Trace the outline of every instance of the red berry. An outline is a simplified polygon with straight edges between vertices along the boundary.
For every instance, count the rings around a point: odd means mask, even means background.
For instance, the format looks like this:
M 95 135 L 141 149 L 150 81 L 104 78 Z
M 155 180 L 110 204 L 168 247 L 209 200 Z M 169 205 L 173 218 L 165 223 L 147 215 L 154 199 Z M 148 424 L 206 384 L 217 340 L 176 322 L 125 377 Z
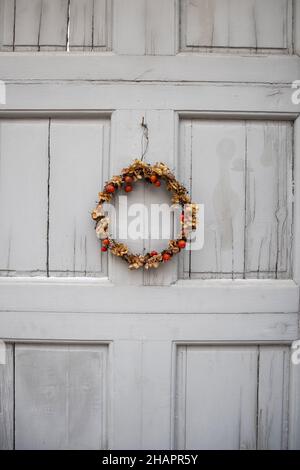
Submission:
M 102 246 L 101 250 L 102 252 L 106 252 L 107 251 L 107 247 L 106 246 Z
M 165 261 L 165 262 L 170 260 L 171 256 L 169 253 L 164 253 L 162 257 L 163 257 L 163 261 Z
M 184 214 L 181 214 L 180 217 L 180 219 L 183 223 L 184 221 Z
M 132 189 L 133 189 L 131 185 L 126 185 L 124 189 L 125 189 L 125 193 L 126 191 L 127 193 L 132 191 Z
M 160 187 L 161 186 L 161 182 L 158 180 L 153 184 L 157 187 Z
M 150 181 L 153 183 L 155 183 L 157 180 L 157 176 L 155 175 L 151 175 L 150 177 Z
M 183 240 L 179 240 L 177 244 L 180 249 L 184 249 L 186 245 L 186 242 Z
M 129 184 L 133 182 L 133 178 L 130 176 L 125 176 L 124 181 Z
M 102 242 L 104 246 L 108 246 L 109 244 L 109 239 L 104 239 Z
M 113 193 L 115 192 L 115 188 L 114 185 L 110 184 L 109 183 L 106 187 L 106 191 L 109 193 Z
M 156 251 L 151 251 L 150 255 L 153 256 L 155 256 L 159 253 Z

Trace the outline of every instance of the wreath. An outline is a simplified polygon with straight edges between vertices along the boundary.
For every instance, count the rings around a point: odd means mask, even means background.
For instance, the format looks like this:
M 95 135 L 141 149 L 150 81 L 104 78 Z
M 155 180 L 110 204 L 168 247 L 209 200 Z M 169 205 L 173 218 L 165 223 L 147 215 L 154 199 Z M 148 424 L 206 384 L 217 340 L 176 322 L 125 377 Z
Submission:
M 109 250 L 115 255 L 126 261 L 129 265 L 129 269 L 138 269 L 142 267 L 146 269 L 152 268 L 156 268 L 162 263 L 168 262 L 171 258 L 185 248 L 188 237 L 191 231 L 196 229 L 197 221 L 197 205 L 191 202 L 191 199 L 186 188 L 180 183 L 176 179 L 169 168 L 163 163 L 158 163 L 151 165 L 141 160 L 135 159 L 131 165 L 123 169 L 120 175 L 114 176 L 106 182 L 103 191 L 99 192 L 99 198 L 98 203 L 92 214 L 92 218 L 96 223 L 95 229 L 97 237 L 102 241 L 101 251 L 105 252 Z M 139 180 L 143 180 L 160 188 L 162 180 L 165 182 L 167 190 L 172 193 L 172 203 L 180 205 L 180 235 L 175 239 L 169 240 L 168 247 L 160 252 L 154 251 L 148 252 L 144 255 L 131 253 L 126 244 L 117 241 L 110 237 L 109 232 L 109 219 L 105 213 L 103 208 L 103 204 L 111 201 L 115 192 L 122 189 L 128 194 L 133 190 L 133 184 Z

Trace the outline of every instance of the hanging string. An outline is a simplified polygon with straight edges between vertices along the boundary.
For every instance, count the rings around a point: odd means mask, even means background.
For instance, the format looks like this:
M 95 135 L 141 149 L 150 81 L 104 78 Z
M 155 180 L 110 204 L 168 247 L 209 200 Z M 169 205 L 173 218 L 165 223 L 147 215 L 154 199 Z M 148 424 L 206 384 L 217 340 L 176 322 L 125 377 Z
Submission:
M 144 159 L 145 154 L 147 153 L 149 142 L 148 127 L 145 121 L 144 117 L 143 116 L 141 124 L 143 131 L 143 133 L 141 139 L 141 146 L 142 152 L 141 157 L 141 161 L 145 160 Z M 144 141 L 145 143 L 145 149 L 144 146 Z

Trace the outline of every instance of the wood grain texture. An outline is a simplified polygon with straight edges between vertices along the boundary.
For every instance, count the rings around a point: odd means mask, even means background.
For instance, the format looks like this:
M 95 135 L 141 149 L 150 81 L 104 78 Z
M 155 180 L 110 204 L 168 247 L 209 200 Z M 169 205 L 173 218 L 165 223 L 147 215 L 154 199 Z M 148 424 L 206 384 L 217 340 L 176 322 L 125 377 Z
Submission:
M 171 355 L 171 343 L 167 341 L 158 341 L 144 337 L 138 340 L 122 341 L 116 341 L 113 346 L 113 358 L 115 366 L 113 391 L 114 395 L 113 408 L 113 428 L 112 443 L 114 449 L 164 449 L 169 448 L 170 419 Z M 130 432 L 128 432 L 128 422 L 130 422 Z M 128 362 L 131 366 L 128 370 Z
M 114 0 L 114 49 L 117 54 L 152 55 L 169 55 L 175 54 L 177 47 L 177 30 L 178 26 L 177 19 L 177 0 L 165 0 L 162 2 L 158 0 L 125 0 Z
M 106 345 L 91 346 L 61 345 L 25 345 L 17 344 L 16 349 L 16 449 L 107 449 L 107 424 L 106 420 L 107 406 L 108 381 L 107 358 L 108 350 Z M 27 431 L 30 425 L 30 433 Z
M 14 5 L 13 0 L 1 0 L 5 21 L 2 28 L 2 50 L 34 51 L 47 50 L 67 50 L 67 43 L 74 50 L 98 51 L 111 49 L 112 21 L 114 25 L 114 48 L 118 54 L 151 55 L 173 55 L 177 53 L 179 30 L 182 50 L 208 49 L 214 51 L 236 52 L 237 51 L 287 53 L 292 53 L 293 21 L 293 0 L 166 0 L 162 1 L 156 0 L 79 0 L 49 0 L 16 0 Z M 295 42 L 295 50 L 298 50 L 297 21 L 294 26 Z M 294 17 L 298 18 L 298 6 L 295 1 Z
M 1 275 L 27 274 L 31 272 L 31 275 L 45 274 L 46 270 L 47 246 L 47 189 L 48 167 L 48 120 L 43 119 L 31 120 L 1 120 L 0 195 L 0 213 L 1 221 L 0 242 L 1 246 L 0 261 Z
M 292 348 L 291 353 L 296 353 L 297 363 L 291 362 L 290 367 L 290 376 L 289 399 L 289 449 L 294 450 L 300 450 L 300 403 L 299 399 L 300 391 L 300 370 L 299 363 L 300 355 L 299 344 L 299 340 L 293 345 L 299 349 Z
M 204 205 L 206 217 L 204 223 L 204 246 L 202 250 L 186 251 L 184 271 L 192 273 L 202 272 L 204 277 L 234 277 L 243 271 L 244 234 L 242 229 L 244 225 L 244 163 L 240 156 L 245 154 L 245 131 L 242 123 L 234 122 L 191 121 L 185 123 L 183 130 L 181 153 L 181 167 L 185 173 L 184 180 L 190 189 L 193 200 Z
M 256 347 L 238 346 L 179 346 L 177 352 L 178 367 L 176 383 L 177 391 L 177 396 L 175 412 L 175 449 L 255 449 L 255 415 L 257 351 Z
M 51 275 L 77 275 L 86 276 L 90 275 L 101 276 L 106 272 L 106 256 L 101 256 L 100 245 L 93 229 L 94 225 L 89 213 L 93 210 L 98 193 L 102 188 L 104 176 L 107 166 L 109 142 L 109 123 L 106 119 L 78 120 L 51 120 L 49 143 L 50 147 L 50 188 L 49 211 L 49 271 Z
M 0 450 L 12 450 L 14 446 L 14 348 L 13 344 L 6 343 L 5 364 L 0 363 Z
M 3 336 L 10 341 L 16 338 L 20 340 L 71 341 L 109 341 L 116 336 L 120 340 L 140 339 L 146 337 L 150 340 L 161 341 L 159 340 L 193 342 L 220 342 L 224 341 L 265 343 L 269 342 L 282 343 L 290 343 L 298 338 L 297 323 L 297 314 L 262 314 L 250 313 L 245 315 L 222 313 L 215 314 L 211 313 L 198 315 L 191 313 L 180 315 L 176 314 L 157 313 L 152 316 L 149 312 L 127 313 L 117 313 L 113 314 L 98 312 L 74 312 L 23 312 L 1 312 L 0 316 L 2 325 Z M 72 324 L 70 327 L 70 318 L 72 318 Z
M 260 449 L 274 450 L 287 449 L 288 445 L 288 410 L 289 388 L 289 379 L 290 373 L 289 369 L 290 357 L 290 351 L 288 347 L 284 348 L 280 348 L 273 346 L 261 346 L 259 352 L 258 402 L 258 411 L 257 448 Z
M 190 186 L 193 200 L 204 204 L 205 214 L 205 225 L 204 246 L 202 250 L 187 252 L 184 260 L 183 277 L 201 277 L 262 278 L 266 277 L 277 278 L 291 277 L 292 227 L 292 125 L 288 122 L 223 121 L 183 120 L 181 125 L 180 146 L 181 174 L 186 184 Z
M 29 2 L 26 0 L 16 0 L 15 13 L 15 40 L 14 47 L 16 51 L 21 50 L 38 50 L 40 29 L 42 13 L 42 0 L 32 0 Z
M 58 80 L 86 80 L 85 86 L 89 85 L 91 81 L 133 81 L 136 88 L 138 83 L 164 82 L 164 94 L 167 85 L 172 85 L 175 81 L 177 86 L 172 96 L 173 100 L 168 109 L 206 111 L 212 109 L 216 111 L 232 110 L 232 104 L 236 104 L 236 111 L 243 112 L 248 110 L 236 97 L 237 91 L 229 87 L 243 84 L 243 95 L 264 90 L 267 94 L 267 100 L 261 96 L 252 99 L 252 111 L 257 113 L 263 110 L 265 106 L 274 103 L 276 113 L 288 112 L 295 113 L 299 112 L 299 107 L 291 102 L 291 84 L 299 74 L 299 60 L 297 56 L 271 55 L 262 63 L 261 56 L 252 56 L 251 61 L 247 55 L 225 54 L 221 55 L 211 54 L 178 54 L 174 56 L 145 56 L 141 59 L 140 55 L 96 54 L 69 54 L 67 61 L 64 54 L 32 54 L 28 55 L 18 54 L 17 61 L 14 54 L 1 55 L 0 79 L 5 80 Z M 188 84 L 193 91 L 192 95 L 194 100 L 186 104 L 183 96 L 184 82 L 193 82 Z M 152 109 L 165 109 L 165 99 L 161 98 L 157 105 L 153 103 Z M 119 109 L 126 101 L 127 91 L 116 107 L 110 109 Z M 145 87 L 139 104 L 145 107 L 146 98 Z M 209 85 L 209 89 L 214 89 L 213 93 L 209 93 L 205 88 Z M 227 107 L 223 108 L 222 104 L 224 100 L 228 101 Z M 114 92 L 110 92 L 107 98 L 113 98 Z M 14 104 L 14 110 L 21 106 Z M 288 95 L 285 103 L 282 98 Z M 78 93 L 77 99 L 82 98 Z M 193 87 L 198 84 L 197 90 Z M 97 83 L 92 83 L 93 88 Z M 250 86 L 255 83 L 255 87 Z M 104 109 L 102 105 L 99 109 Z
M 68 0 L 42 0 L 42 6 L 40 22 L 39 39 L 39 50 L 44 51 L 48 50 L 57 51 L 61 51 L 66 50 L 67 43 L 68 9 Z
M 16 0 L 15 17 L 15 38 L 14 49 L 22 51 L 37 51 L 41 49 L 45 50 L 47 49 L 54 50 L 58 49 L 62 50 L 66 50 L 67 38 L 68 8 L 68 0 L 29 0 Z
M 294 190 L 294 234 L 295 234 L 292 254 L 293 258 L 293 277 L 296 282 L 300 285 L 300 118 L 298 117 L 294 124 Z
M 294 36 L 294 53 L 298 55 L 299 57 L 300 53 L 300 4 L 299 0 L 294 1 L 294 32 L 293 30 Z
M 251 52 L 257 52 L 262 50 L 286 53 L 291 52 L 292 44 L 292 2 L 288 0 L 195 0 L 181 0 L 181 46 L 183 50 L 205 49 L 231 51 L 235 49 L 247 49 Z
M 12 51 L 14 46 L 14 2 L 10 0 L 0 0 L 0 51 Z
M 223 448 L 238 449 L 286 449 L 288 444 L 289 365 L 290 357 L 289 348 L 284 346 L 244 346 L 230 346 L 178 345 L 176 353 L 175 408 L 174 424 L 175 428 L 175 440 L 174 445 L 176 449 L 219 449 Z
M 292 228 L 292 180 L 293 154 L 292 145 L 293 139 L 292 135 L 293 129 L 290 123 L 279 122 L 275 123 L 255 123 L 247 124 L 247 135 L 245 163 L 247 176 L 246 184 L 245 241 L 245 272 L 247 277 L 287 277 L 291 276 Z
M 176 53 L 178 48 L 177 44 L 178 28 L 177 10 L 178 8 L 178 0 L 146 0 L 146 27 L 145 50 L 145 55 L 171 55 Z
M 6 87 L 10 97 L 5 109 L 5 113 L 9 113 L 16 117 L 20 113 L 24 116 L 30 116 L 29 108 L 36 115 L 63 112 L 76 114 L 81 110 L 86 116 L 89 112 L 97 114 L 105 112 L 110 113 L 112 109 L 123 110 L 174 110 L 186 116 L 186 112 L 211 119 L 229 118 L 236 119 L 249 119 L 258 117 L 262 119 L 294 119 L 300 111 L 300 103 L 295 105 L 291 100 L 291 85 L 270 85 L 261 84 L 245 86 L 244 84 L 188 83 L 164 83 L 162 87 L 154 83 L 95 83 L 89 80 L 84 83 L 73 79 L 72 83 L 63 80 L 52 80 L 36 83 L 32 80 L 28 84 L 23 79 L 21 83 L 7 82 Z M 30 75 L 26 65 L 27 72 L 23 72 L 23 77 Z M 61 62 L 55 63 L 58 67 Z
M 145 111 L 145 117 L 149 131 L 149 144 L 147 153 L 145 156 L 146 161 L 152 164 L 163 161 L 175 174 L 177 170 L 176 153 L 176 133 L 178 125 L 177 118 L 173 111 L 156 110 L 154 111 Z M 146 251 L 155 250 L 159 252 L 167 247 L 169 239 L 174 238 L 174 214 L 170 213 L 170 217 L 157 216 L 163 205 L 171 206 L 171 195 L 162 184 L 162 188 L 150 187 L 145 186 L 145 203 L 148 210 L 149 218 L 149 234 L 147 239 L 144 244 Z M 169 285 L 177 280 L 177 270 L 178 258 L 174 257 L 171 261 L 160 266 L 159 269 L 155 269 L 144 272 L 144 285 Z M 156 229 L 161 238 L 157 239 L 151 238 L 156 235 Z
M 33 312 L 47 311 L 52 312 L 70 312 L 135 313 L 172 313 L 176 314 L 199 313 L 203 314 L 210 313 L 230 314 L 265 313 L 281 314 L 282 312 L 291 313 L 298 313 L 299 286 L 291 280 L 254 279 L 246 280 L 217 279 L 209 280 L 196 279 L 179 281 L 173 285 L 163 289 L 159 286 L 142 286 L 137 290 L 134 284 L 130 287 L 121 283 L 118 287 L 106 278 L 84 278 L 60 277 L 47 278 L 17 277 L 13 278 L 4 277 L 0 278 L 0 288 L 1 298 L 0 311 Z M 116 294 L 112 303 L 111 299 L 111 290 Z
M 127 167 L 134 158 L 141 158 L 143 149 L 142 144 L 142 139 L 143 133 L 141 123 L 144 115 L 143 111 L 129 110 L 118 110 L 113 113 L 111 120 L 111 149 L 109 169 L 109 177 L 115 175 L 119 175 L 122 169 Z M 113 255 L 109 255 L 109 279 L 116 284 L 143 285 L 143 270 L 137 270 L 129 272 L 127 263 Z M 128 215 L 126 210 L 119 207 L 120 198 L 126 194 L 119 192 L 114 199 L 114 204 L 117 219 L 111 219 L 111 230 L 118 232 L 118 227 L 122 226 L 122 223 L 127 222 L 127 218 L 130 213 L 131 207 L 144 201 L 144 185 L 141 183 L 136 185 L 134 190 L 126 199 L 128 210 Z M 117 237 L 120 241 L 127 242 L 128 247 L 132 252 L 143 253 L 144 243 L 142 238 L 132 239 L 128 239 L 125 233 L 126 238 Z M 128 230 L 130 230 L 130 222 L 133 221 L 129 219 Z M 141 220 L 144 220 L 142 213 Z
M 69 38 L 70 50 L 86 51 L 99 50 L 107 50 L 110 46 L 111 22 L 111 0 L 70 0 L 70 34 Z
M 146 147 L 146 142 L 141 124 L 143 117 L 148 127 L 149 139 L 149 145 L 145 157 L 145 161 L 153 164 L 162 160 L 172 168 L 174 168 L 175 152 L 175 117 L 173 111 L 118 110 L 113 113 L 112 120 L 112 130 L 110 170 L 110 175 L 117 174 L 135 158 L 140 158 Z M 124 198 L 124 193 L 120 192 L 115 198 L 115 206 L 117 213 L 116 229 L 128 226 L 128 238 L 124 239 L 117 235 L 118 239 L 126 243 L 132 252 L 141 253 L 152 249 L 160 250 L 167 246 L 170 232 L 162 239 L 155 239 L 156 235 L 155 229 L 162 229 L 161 224 L 154 221 L 155 213 L 153 206 L 161 203 L 170 204 L 170 194 L 163 188 L 149 187 L 144 181 L 134 184 L 134 190 L 127 198 L 126 202 L 128 210 L 128 215 L 125 208 L 119 211 L 120 196 Z M 168 285 L 176 279 L 176 272 L 177 266 L 176 261 L 160 267 L 156 272 L 128 271 L 128 264 L 110 255 L 109 260 L 110 264 L 109 277 L 115 283 L 154 285 Z M 135 227 L 137 231 L 131 232 Z

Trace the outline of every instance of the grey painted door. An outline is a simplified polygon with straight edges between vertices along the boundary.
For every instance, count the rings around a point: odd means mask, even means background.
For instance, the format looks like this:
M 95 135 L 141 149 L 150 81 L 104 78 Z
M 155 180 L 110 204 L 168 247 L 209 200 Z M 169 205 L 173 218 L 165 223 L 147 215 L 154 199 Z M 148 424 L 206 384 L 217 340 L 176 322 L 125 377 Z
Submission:
M 7 449 L 148 448 L 199 449 L 273 449 L 300 448 L 300 367 L 291 361 L 291 345 L 299 338 L 300 222 L 300 143 L 299 104 L 292 97 L 291 83 L 300 76 L 300 8 L 298 0 L 161 0 L 0 0 L 0 77 L 7 92 L 0 107 L 0 336 L 6 344 L 6 362 L 0 366 L 0 447 Z M 205 205 L 204 249 L 184 253 L 154 272 L 129 272 L 123 262 L 100 252 L 89 213 L 105 180 L 143 152 L 141 122 L 144 117 L 149 130 L 147 162 L 165 161 L 189 189 L 194 200 Z M 143 188 L 130 195 L 130 204 L 137 202 L 170 201 L 164 191 L 154 194 Z M 135 250 L 161 248 L 161 242 L 143 239 L 132 242 Z

